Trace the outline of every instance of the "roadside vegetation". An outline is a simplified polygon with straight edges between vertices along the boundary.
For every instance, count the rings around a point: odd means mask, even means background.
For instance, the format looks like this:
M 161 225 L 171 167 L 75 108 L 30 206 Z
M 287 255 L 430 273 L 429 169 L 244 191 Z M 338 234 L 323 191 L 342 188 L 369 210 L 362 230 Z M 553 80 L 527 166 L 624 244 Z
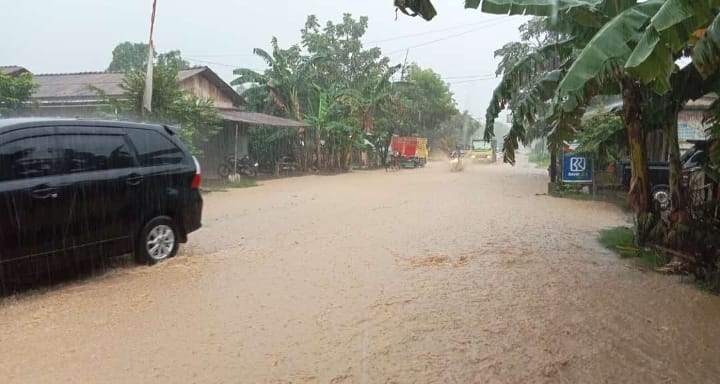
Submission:
M 37 86 L 33 81 L 33 76 L 29 73 L 25 73 L 18 76 L 12 76 L 6 75 L 0 72 L 0 117 L 11 117 L 16 115 L 23 110 L 28 108 L 27 103 Z
M 662 266 L 666 264 L 668 260 L 657 251 L 651 248 L 636 247 L 634 240 L 634 233 L 632 228 L 628 227 L 616 227 L 600 231 L 598 240 L 604 247 L 613 251 L 622 258 L 634 259 L 639 266 L 649 269 L 654 269 Z
M 251 110 L 304 121 L 311 125 L 305 130 L 256 130 L 251 133 L 251 157 L 256 158 L 263 164 L 273 162 L 279 153 L 284 153 L 297 161 L 303 170 L 349 170 L 357 153 L 364 153 L 371 163 L 384 165 L 388 156 L 387 149 L 392 135 L 428 137 L 432 149 L 446 152 L 460 144 L 467 144 L 469 140 L 480 128 L 480 123 L 467 113 L 460 112 L 447 83 L 434 70 L 412 63 L 394 62 L 377 47 L 365 48 L 362 40 L 368 28 L 368 18 L 345 14 L 340 22 L 322 21 L 313 15 L 309 15 L 301 31 L 299 44 L 283 46 L 277 38 L 270 39 L 269 48 L 256 48 L 253 53 L 265 61 L 267 68 L 263 71 L 241 68 L 234 71 L 236 77 L 232 84 L 241 88 Z
M 528 160 L 532 163 L 536 165 L 537 168 L 548 169 L 551 162 L 550 154 L 545 147 L 543 142 L 537 142 L 532 148 L 528 156 Z
M 218 192 L 226 192 L 231 189 L 239 189 L 255 187 L 260 186 L 255 178 L 243 177 L 237 180 L 226 180 L 222 179 L 218 180 L 214 180 L 207 182 L 205 187 L 203 187 L 203 193 Z

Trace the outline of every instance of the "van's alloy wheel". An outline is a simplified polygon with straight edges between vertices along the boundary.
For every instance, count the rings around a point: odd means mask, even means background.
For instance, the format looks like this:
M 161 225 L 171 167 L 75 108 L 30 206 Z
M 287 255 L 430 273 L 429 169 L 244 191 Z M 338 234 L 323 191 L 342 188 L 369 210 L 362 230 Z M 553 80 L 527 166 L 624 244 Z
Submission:
M 179 244 L 178 239 L 178 235 L 173 222 L 169 217 L 157 217 L 146 224 L 139 237 L 139 243 L 136 255 L 140 263 L 153 264 L 172 257 L 177 253 Z
M 150 257 L 157 260 L 161 260 L 167 258 L 171 253 L 175 245 L 175 238 L 174 231 L 168 225 L 158 225 L 151 230 L 146 239 L 146 248 Z

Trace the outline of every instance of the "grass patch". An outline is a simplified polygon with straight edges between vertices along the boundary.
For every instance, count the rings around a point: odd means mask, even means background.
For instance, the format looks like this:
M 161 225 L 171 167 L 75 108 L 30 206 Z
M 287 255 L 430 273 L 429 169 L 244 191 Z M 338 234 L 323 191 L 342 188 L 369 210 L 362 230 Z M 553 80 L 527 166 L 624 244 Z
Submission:
M 243 178 L 241 179 L 236 181 L 228 182 L 225 184 L 227 188 L 242 188 L 257 187 L 258 185 L 257 181 L 255 179 L 249 178 Z
M 637 255 L 637 250 L 634 245 L 634 234 L 632 229 L 627 227 L 615 227 L 617 228 L 612 228 L 601 230 L 598 239 L 601 244 L 605 247 L 616 252 L 621 258 L 633 257 Z
M 236 181 L 231 181 L 225 180 L 218 182 L 214 182 L 202 188 L 202 193 L 221 192 L 226 192 L 230 189 L 257 187 L 259 185 L 255 179 L 249 178 L 242 178 Z
M 528 158 L 530 162 L 535 164 L 537 168 L 545 169 L 549 167 L 550 163 L 550 154 L 546 153 L 536 152 L 534 151 L 530 153 Z
M 695 280 L 695 285 L 699 290 L 715 294 L 720 294 L 720 272 L 716 271 L 710 274 L 703 280 Z
M 570 184 L 564 183 L 558 183 L 551 189 L 551 195 L 555 197 L 586 201 L 595 199 L 592 194 L 583 192 L 577 185 Z
M 601 230 L 599 235 L 598 240 L 603 246 L 613 251 L 622 258 L 634 258 L 640 266 L 649 269 L 653 269 L 666 264 L 665 258 L 655 250 L 650 248 L 639 248 L 634 245 L 634 233 L 632 228 L 624 227 L 616 227 L 607 229 Z

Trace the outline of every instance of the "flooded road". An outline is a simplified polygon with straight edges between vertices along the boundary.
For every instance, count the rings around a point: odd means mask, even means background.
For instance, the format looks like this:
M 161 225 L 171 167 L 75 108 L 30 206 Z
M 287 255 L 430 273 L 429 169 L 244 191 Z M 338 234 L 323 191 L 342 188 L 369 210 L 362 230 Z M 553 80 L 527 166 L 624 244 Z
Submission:
M 460 173 L 449 173 L 445 163 L 431 163 L 428 168 L 398 172 L 362 171 L 331 177 L 319 176 L 269 181 L 259 188 L 207 194 L 203 229 L 195 233 L 177 258 L 155 266 L 116 269 L 102 277 L 75 282 L 43 293 L 30 293 L 6 300 L 0 307 L 0 371 L 2 383 L 133 383 L 568 383 L 714 383 L 720 375 L 720 299 L 678 282 L 678 278 L 639 271 L 600 247 L 595 240 L 598 229 L 625 224 L 628 218 L 618 208 L 602 203 L 556 199 L 541 195 L 546 191 L 546 173 L 523 163 L 515 168 L 498 165 L 473 166 Z

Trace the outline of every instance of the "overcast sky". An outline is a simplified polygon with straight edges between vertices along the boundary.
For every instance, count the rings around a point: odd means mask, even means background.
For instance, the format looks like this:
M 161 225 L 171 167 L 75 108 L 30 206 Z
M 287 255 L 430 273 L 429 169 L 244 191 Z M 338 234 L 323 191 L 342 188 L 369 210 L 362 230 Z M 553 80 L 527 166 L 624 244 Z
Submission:
M 271 37 L 276 36 L 283 47 L 297 42 L 307 14 L 316 14 L 323 24 L 326 20 L 340 21 L 344 12 L 356 16 L 369 16 L 369 28 L 365 38 L 366 46 L 378 45 L 394 62 L 402 63 L 406 49 L 410 48 L 408 61 L 433 69 L 450 82 L 460 109 L 467 109 L 477 117 L 482 117 L 497 81 L 493 76 L 496 65 L 492 52 L 505 43 L 519 38 L 518 27 L 525 19 L 518 17 L 488 15 L 475 10 L 464 10 L 462 0 L 435 0 L 439 15 L 431 22 L 399 15 L 396 21 L 391 0 L 158 0 L 154 42 L 159 53 L 178 48 L 192 64 L 209 66 L 228 81 L 232 80 L 232 69 L 238 67 L 263 69 L 263 62 L 251 54 L 254 47 L 268 48 Z M 147 42 L 152 0 L 0 0 L 2 14 L 0 48 L 0 65 L 21 65 L 36 73 L 95 71 L 105 70 L 111 60 L 111 50 L 121 41 Z

